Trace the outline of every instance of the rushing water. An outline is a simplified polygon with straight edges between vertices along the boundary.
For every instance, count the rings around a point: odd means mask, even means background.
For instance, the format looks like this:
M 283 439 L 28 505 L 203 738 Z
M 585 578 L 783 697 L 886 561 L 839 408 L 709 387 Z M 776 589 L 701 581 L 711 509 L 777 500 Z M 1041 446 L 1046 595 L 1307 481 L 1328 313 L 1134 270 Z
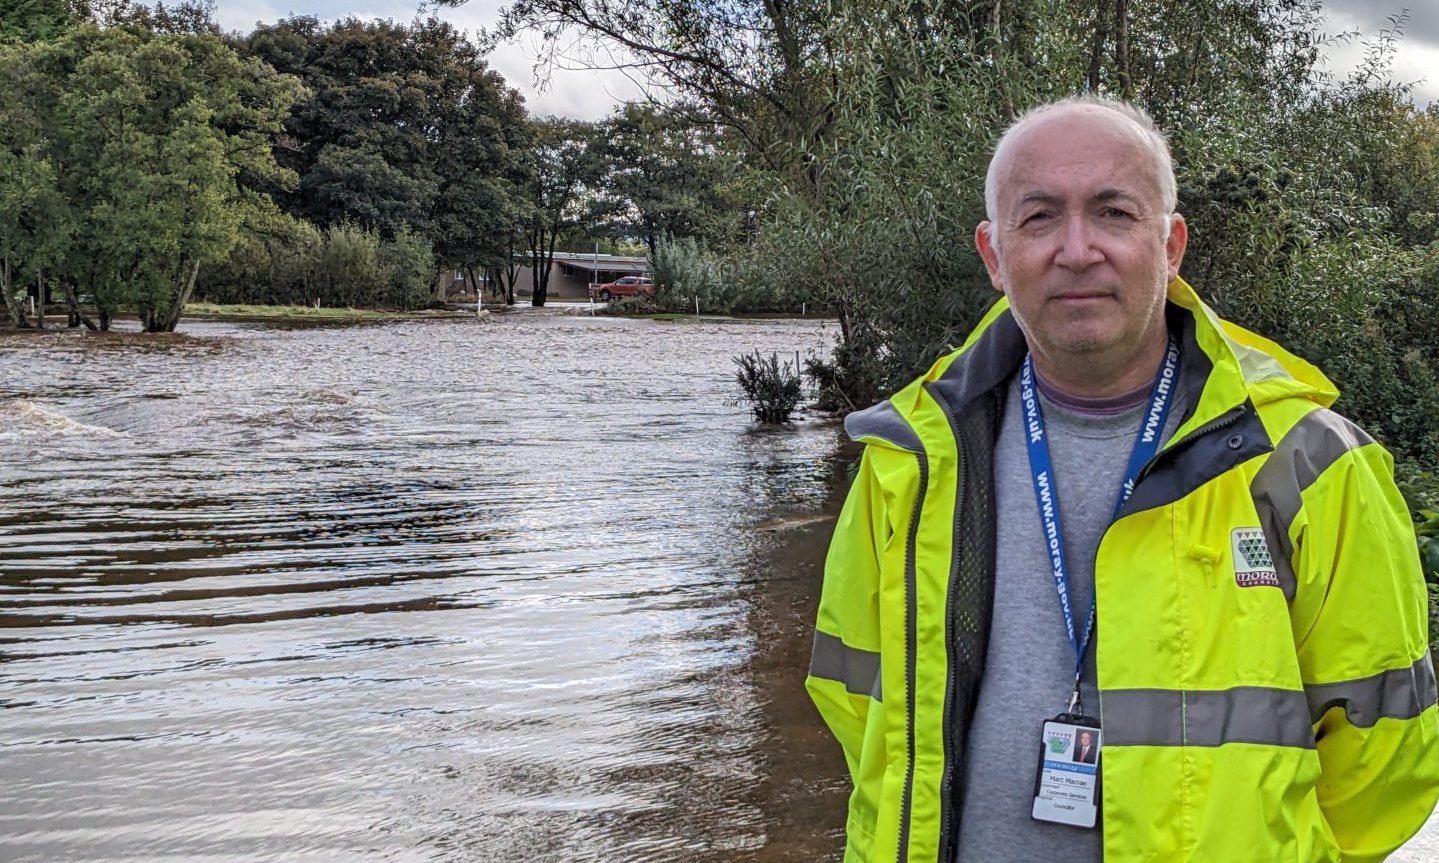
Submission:
M 812 322 L 654 322 L 526 312 L 492 318 L 330 327 L 187 323 L 188 337 L 27 336 L 0 340 L 0 861 L 813 861 L 838 859 L 846 784 L 842 762 L 802 692 L 821 553 L 848 457 L 836 424 L 811 421 L 781 432 L 757 429 L 734 401 L 731 356 L 742 351 L 825 351 L 834 327 Z M 1439 861 L 1433 826 L 1395 861 Z
M 804 626 L 818 581 L 811 552 L 786 563 L 784 547 L 829 500 L 841 431 L 831 422 L 763 432 L 734 404 L 733 353 L 825 350 L 834 328 L 813 322 L 659 322 L 523 313 L 492 318 L 300 329 L 193 323 L 186 338 L 27 337 L 0 342 L 0 860 L 820 860 L 837 849 L 843 797 L 834 756 L 802 702 Z

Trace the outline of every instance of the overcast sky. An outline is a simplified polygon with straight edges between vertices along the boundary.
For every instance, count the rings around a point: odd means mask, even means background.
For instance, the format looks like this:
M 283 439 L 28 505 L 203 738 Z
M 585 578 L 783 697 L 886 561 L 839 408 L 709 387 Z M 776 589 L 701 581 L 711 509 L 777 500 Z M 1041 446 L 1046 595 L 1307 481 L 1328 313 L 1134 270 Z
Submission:
M 640 88 L 617 71 L 551 71 L 547 86 L 540 87 L 533 70 L 539 44 L 531 39 L 499 47 L 489 58 L 491 66 L 523 94 L 531 114 L 597 119 L 608 114 L 615 104 L 639 97 Z M 388 18 L 404 23 L 416 17 L 416 0 L 218 0 L 217 18 L 224 29 L 248 32 L 259 22 L 269 23 L 291 15 L 312 15 L 325 21 L 352 15 L 361 19 Z M 1408 0 L 1409 17 L 1394 65 L 1395 79 L 1415 84 L 1415 102 L 1422 106 L 1439 97 L 1439 3 L 1434 0 Z M 1370 39 L 1382 28 L 1390 27 L 1388 19 L 1406 8 L 1404 4 L 1389 5 L 1389 0 L 1325 0 L 1329 34 L 1357 31 Z M 471 0 L 462 7 L 441 9 L 440 16 L 471 34 L 493 23 L 504 0 Z M 1364 54 L 1361 39 L 1331 50 L 1329 68 L 1341 73 L 1353 67 Z

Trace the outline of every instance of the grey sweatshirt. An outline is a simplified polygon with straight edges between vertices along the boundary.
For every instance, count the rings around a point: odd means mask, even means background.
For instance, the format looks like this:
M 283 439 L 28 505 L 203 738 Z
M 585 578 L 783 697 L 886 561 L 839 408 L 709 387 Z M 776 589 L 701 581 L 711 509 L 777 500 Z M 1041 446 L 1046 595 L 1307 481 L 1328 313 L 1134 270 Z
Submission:
M 998 532 L 993 616 L 984 676 L 964 753 L 965 795 L 961 811 L 956 863 L 1096 863 L 1102 859 L 1101 831 L 1039 822 L 1030 817 L 1042 722 L 1064 711 L 1072 689 L 1074 660 L 1051 571 L 1026 448 L 1023 411 L 1016 374 L 1009 387 L 994 459 Z M 1041 391 L 1041 409 L 1046 423 L 1059 509 L 1076 635 L 1081 636 L 1094 592 L 1094 563 L 1100 539 L 1111 520 L 1120 485 L 1147 404 L 1148 388 L 1137 399 L 1118 400 L 1134 406 L 1082 405 L 1065 398 L 1068 409 Z M 1104 621 L 1101 611 L 1086 657 L 1081 689 L 1085 713 L 1100 718 L 1093 660 Z M 1186 408 L 1177 397 L 1166 423 L 1164 438 L 1171 436 Z

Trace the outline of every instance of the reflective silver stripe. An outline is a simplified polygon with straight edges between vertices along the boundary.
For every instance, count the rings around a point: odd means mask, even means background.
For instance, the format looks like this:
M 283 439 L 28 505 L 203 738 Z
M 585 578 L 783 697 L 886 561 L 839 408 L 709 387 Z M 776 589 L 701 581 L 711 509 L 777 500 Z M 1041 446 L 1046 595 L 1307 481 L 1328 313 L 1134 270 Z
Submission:
M 880 653 L 847 646 L 840 638 L 816 630 L 813 644 L 809 672 L 810 676 L 842 683 L 848 692 L 859 695 L 869 695 L 877 701 L 881 700 L 880 681 Z
M 1312 721 L 1316 723 L 1333 707 L 1343 707 L 1348 722 L 1356 728 L 1372 728 L 1381 718 L 1412 719 L 1436 703 L 1436 683 L 1430 655 L 1426 654 L 1409 667 L 1389 670 L 1369 677 L 1336 683 L 1305 686 Z
M 1317 409 L 1308 414 L 1291 428 L 1256 474 L 1251 484 L 1251 492 L 1283 592 L 1287 598 L 1293 599 L 1297 582 L 1292 567 L 1293 548 L 1288 532 L 1302 505 L 1302 492 L 1311 486 L 1323 472 L 1350 451 L 1374 442 L 1363 430 L 1328 409 Z
M 924 451 L 919 437 L 888 399 L 863 410 L 851 413 L 844 418 L 845 431 L 852 440 L 861 441 L 867 437 L 877 438 L 909 452 L 919 453 Z
M 1315 744 L 1304 691 L 1262 687 L 1237 687 L 1225 690 L 1174 690 L 1152 689 L 1106 690 L 1100 693 L 1104 745 L 1217 747 L 1228 743 L 1247 743 L 1312 749 Z

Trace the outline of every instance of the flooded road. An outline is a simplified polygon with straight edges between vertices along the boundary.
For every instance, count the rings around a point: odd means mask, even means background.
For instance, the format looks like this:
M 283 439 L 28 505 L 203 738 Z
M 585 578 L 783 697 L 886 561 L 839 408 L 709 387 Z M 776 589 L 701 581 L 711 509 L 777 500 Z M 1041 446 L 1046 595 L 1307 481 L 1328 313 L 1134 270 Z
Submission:
M 655 322 L 524 312 L 483 321 L 447 320 L 320 328 L 186 322 L 188 337 L 94 339 L 67 334 L 0 339 L 0 861 L 821 861 L 838 859 L 847 782 L 842 761 L 802 691 L 821 557 L 848 458 L 837 423 L 808 422 L 780 432 L 757 429 L 734 400 L 733 353 L 827 350 L 834 328 L 817 322 Z M 1434 824 L 1394 861 L 1439 861 Z
M 835 857 L 843 815 L 842 760 L 821 732 L 801 686 L 826 521 L 786 528 L 821 513 L 832 499 L 841 431 L 834 423 L 762 432 L 733 401 L 733 353 L 825 350 L 834 331 L 817 322 L 658 322 L 522 313 L 485 321 L 455 320 L 289 330 L 259 325 L 188 323 L 189 338 L 93 340 L 65 334 L 0 343 L 0 860 L 584 860 L 815 860 Z

